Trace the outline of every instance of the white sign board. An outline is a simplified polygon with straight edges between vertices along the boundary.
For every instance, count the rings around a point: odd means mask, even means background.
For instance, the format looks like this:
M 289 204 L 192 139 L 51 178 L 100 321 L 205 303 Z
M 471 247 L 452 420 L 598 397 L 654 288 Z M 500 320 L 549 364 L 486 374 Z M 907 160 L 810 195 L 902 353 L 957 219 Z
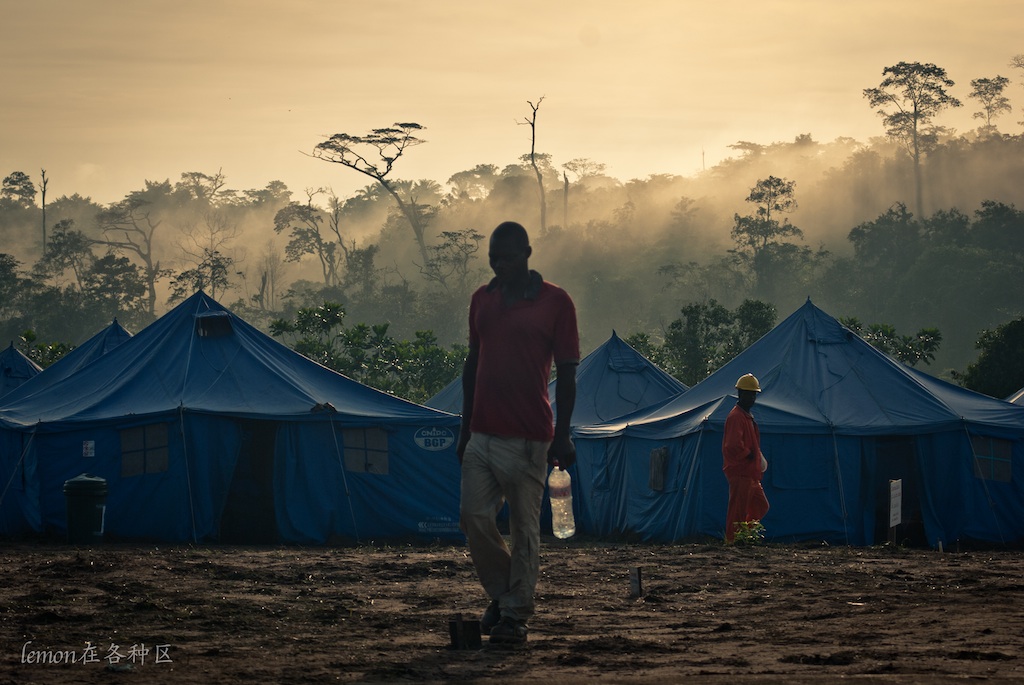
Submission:
M 95 457 L 95 442 L 91 440 L 87 440 L 82 442 L 82 458 L 91 458 Z
M 890 528 L 897 526 L 902 522 L 902 480 L 890 480 L 890 497 L 889 524 Z

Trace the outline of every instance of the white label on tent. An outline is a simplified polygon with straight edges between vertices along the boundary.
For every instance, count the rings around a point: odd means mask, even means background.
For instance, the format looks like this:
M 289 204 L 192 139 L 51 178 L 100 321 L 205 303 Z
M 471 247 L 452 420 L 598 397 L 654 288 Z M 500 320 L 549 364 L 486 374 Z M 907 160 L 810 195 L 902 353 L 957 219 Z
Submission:
M 91 440 L 87 440 L 82 442 L 82 458 L 91 458 L 95 457 L 95 441 Z
M 445 427 L 423 427 L 416 431 L 414 438 L 415 443 L 422 449 L 433 451 L 441 451 L 449 448 L 455 444 L 455 435 L 451 430 Z
M 899 525 L 902 521 L 902 480 L 890 480 L 890 501 L 889 524 L 890 528 Z

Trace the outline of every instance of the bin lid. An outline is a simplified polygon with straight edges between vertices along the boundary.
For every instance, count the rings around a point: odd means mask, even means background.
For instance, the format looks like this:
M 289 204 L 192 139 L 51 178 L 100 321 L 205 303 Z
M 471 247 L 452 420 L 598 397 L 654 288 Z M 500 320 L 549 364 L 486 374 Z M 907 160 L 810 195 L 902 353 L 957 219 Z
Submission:
M 91 494 L 95 495 L 106 494 L 107 490 L 107 481 L 103 478 L 84 473 L 76 477 L 65 481 L 63 489 L 65 494 Z

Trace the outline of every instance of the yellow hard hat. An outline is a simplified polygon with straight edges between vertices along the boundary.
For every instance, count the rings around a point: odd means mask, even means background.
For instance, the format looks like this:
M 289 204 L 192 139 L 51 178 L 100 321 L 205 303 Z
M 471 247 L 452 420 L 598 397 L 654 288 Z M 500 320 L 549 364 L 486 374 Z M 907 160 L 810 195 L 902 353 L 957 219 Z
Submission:
M 740 390 L 745 390 L 757 392 L 761 392 L 761 388 L 757 379 L 753 374 L 747 373 L 740 377 L 737 381 L 735 387 Z

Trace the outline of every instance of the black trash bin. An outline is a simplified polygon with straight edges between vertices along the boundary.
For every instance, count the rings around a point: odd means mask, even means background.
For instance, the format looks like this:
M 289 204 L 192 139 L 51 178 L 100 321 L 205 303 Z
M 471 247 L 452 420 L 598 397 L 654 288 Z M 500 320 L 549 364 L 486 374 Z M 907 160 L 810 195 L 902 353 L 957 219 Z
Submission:
M 63 490 L 66 497 L 68 542 L 72 544 L 93 544 L 102 542 L 105 522 L 105 504 L 107 492 L 107 483 L 105 479 L 87 474 L 81 474 L 80 476 L 67 480 L 64 484 Z

